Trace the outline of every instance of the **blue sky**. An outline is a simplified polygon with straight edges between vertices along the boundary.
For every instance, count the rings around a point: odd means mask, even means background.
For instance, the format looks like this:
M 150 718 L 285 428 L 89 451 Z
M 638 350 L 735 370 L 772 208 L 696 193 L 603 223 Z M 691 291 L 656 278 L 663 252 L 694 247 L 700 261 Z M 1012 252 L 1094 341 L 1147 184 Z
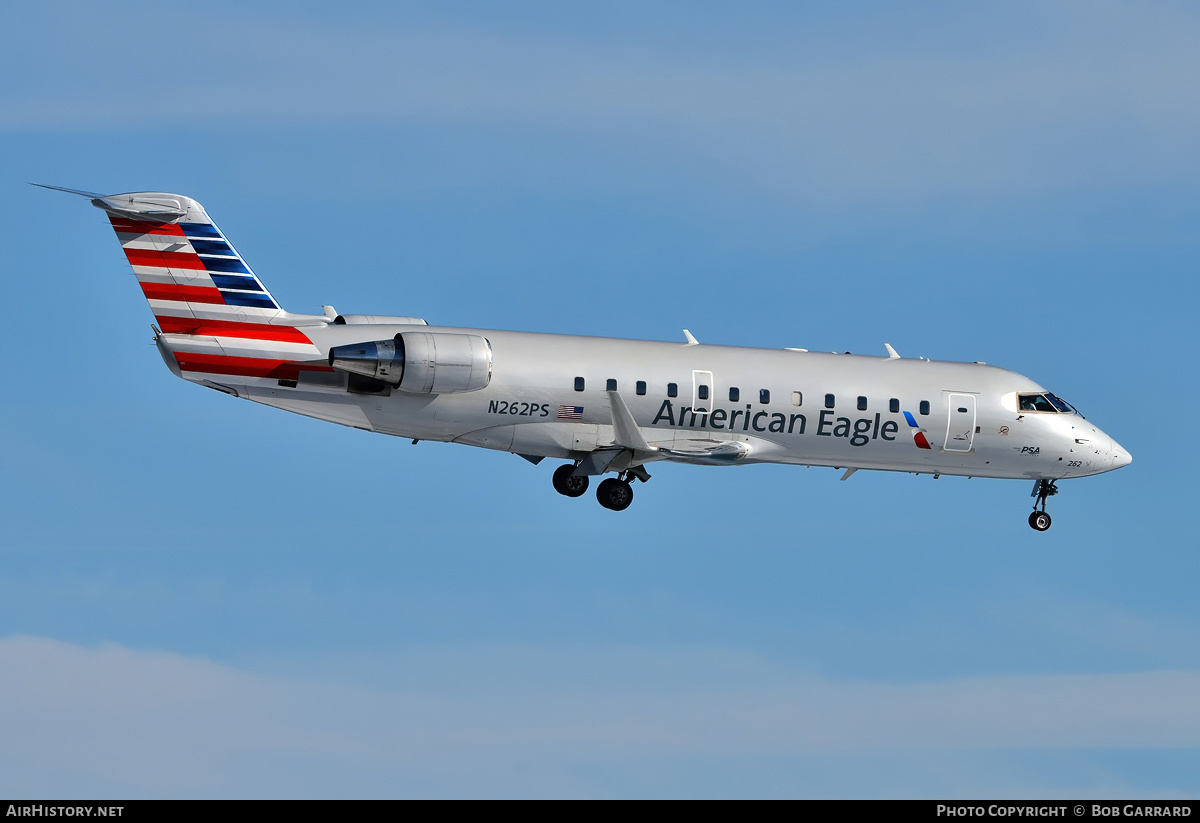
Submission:
M 1193 350 L 1200 195 L 1199 13 L 1187 3 L 797 4 L 614 3 L 585 10 L 556 3 L 210 4 L 204 8 L 47 2 L 0 10 L 0 193 L 7 283 L 0 411 L 0 795 L 69 797 L 320 796 L 1194 796 L 1200 792 L 1200 623 L 1189 433 L 1198 398 Z M 102 215 L 78 199 L 28 187 L 29 180 L 99 191 L 166 190 L 196 197 L 290 310 L 414 314 L 436 323 L 676 340 L 685 326 L 704 342 L 818 349 L 985 361 L 1023 372 L 1074 403 L 1135 455 L 1127 470 L 1062 484 L 1050 533 L 1028 529 L 1026 483 L 863 473 L 843 484 L 831 469 L 661 467 L 622 515 L 552 493 L 548 467 L 481 450 L 384 438 L 243 403 L 172 378 L 150 343 L 150 315 Z

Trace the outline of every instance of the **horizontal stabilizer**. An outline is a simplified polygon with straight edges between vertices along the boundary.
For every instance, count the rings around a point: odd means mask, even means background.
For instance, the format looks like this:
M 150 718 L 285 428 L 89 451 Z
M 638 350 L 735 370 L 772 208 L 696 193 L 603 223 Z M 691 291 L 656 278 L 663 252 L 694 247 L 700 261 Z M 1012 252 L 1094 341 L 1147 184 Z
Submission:
M 45 184 L 30 183 L 32 185 L 52 190 L 75 194 L 90 198 L 102 198 L 106 196 L 99 193 L 90 192 Z
M 144 192 L 107 195 L 68 188 L 34 183 L 40 187 L 75 194 L 89 198 L 93 205 L 110 213 L 136 220 L 165 222 L 185 216 L 187 212 L 187 205 L 177 196 L 164 193 Z

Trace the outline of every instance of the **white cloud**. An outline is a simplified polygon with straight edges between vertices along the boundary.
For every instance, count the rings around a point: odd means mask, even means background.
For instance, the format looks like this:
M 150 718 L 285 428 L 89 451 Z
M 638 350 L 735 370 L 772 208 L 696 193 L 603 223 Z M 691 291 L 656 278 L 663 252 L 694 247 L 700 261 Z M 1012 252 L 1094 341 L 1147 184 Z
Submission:
M 106 645 L 92 650 L 43 638 L 17 637 L 0 641 L 0 792 L 10 795 L 153 794 L 181 796 L 259 794 L 591 794 L 602 789 L 587 776 L 596 769 L 639 771 L 639 764 L 670 761 L 723 763 L 765 757 L 845 757 L 940 758 L 1018 750 L 1193 748 L 1200 746 L 1200 674 L 1188 672 L 966 679 L 936 683 L 842 683 L 779 669 L 753 657 L 719 650 L 657 652 L 603 648 L 572 654 L 516 649 L 398 651 L 388 665 L 393 683 L 370 687 L 348 683 L 345 662 L 326 661 L 331 677 L 256 674 L 201 659 Z

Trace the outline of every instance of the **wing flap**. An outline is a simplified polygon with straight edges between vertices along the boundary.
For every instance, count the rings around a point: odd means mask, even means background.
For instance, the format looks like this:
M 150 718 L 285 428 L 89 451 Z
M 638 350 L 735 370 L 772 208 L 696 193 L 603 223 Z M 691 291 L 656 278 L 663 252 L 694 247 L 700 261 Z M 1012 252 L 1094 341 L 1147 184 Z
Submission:
M 743 442 L 697 439 L 695 440 L 676 440 L 671 448 L 659 448 L 658 452 L 666 459 L 676 462 L 704 465 L 730 465 L 746 457 L 751 451 L 749 444 Z

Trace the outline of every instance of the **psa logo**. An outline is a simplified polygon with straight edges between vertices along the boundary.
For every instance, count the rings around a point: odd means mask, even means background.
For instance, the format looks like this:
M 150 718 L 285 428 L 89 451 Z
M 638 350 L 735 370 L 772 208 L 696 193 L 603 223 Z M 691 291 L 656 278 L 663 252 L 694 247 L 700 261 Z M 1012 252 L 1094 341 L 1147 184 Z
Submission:
M 1033 456 L 1038 456 L 1040 453 L 1040 447 L 1032 447 L 1026 446 L 1021 448 L 1020 454 L 1024 455 Z
M 911 428 L 915 444 L 918 448 L 930 450 L 931 447 L 926 437 L 926 433 L 924 429 L 919 427 L 913 415 L 907 411 L 903 411 L 904 416 Z

